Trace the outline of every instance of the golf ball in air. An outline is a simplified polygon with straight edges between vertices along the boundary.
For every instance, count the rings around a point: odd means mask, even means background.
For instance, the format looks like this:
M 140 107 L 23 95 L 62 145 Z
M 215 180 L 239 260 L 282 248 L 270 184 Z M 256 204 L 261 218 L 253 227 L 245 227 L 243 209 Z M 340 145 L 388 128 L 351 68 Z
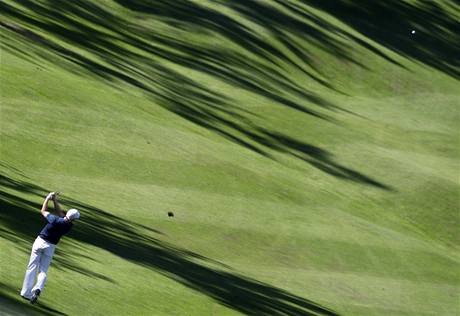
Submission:
M 415 34 L 415 30 L 413 30 L 412 29 L 411 34 Z

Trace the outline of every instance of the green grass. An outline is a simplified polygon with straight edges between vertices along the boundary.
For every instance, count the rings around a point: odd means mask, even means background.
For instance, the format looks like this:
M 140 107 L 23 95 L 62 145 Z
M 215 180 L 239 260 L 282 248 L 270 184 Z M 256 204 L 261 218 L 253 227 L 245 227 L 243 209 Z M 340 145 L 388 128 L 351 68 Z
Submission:
M 122 1 L 70 1 L 57 6 L 45 1 L 5 1 L 0 5 L 2 45 L 1 55 L 0 230 L 0 315 L 239 315 L 458 315 L 460 290 L 459 202 L 459 112 L 460 102 L 459 35 L 454 31 L 460 10 L 455 1 L 390 1 L 358 6 L 342 0 L 328 6 L 322 1 Z M 34 238 L 44 223 L 38 212 L 44 196 L 52 190 L 63 191 L 64 206 L 81 209 L 82 219 L 59 245 L 50 270 L 48 283 L 37 307 L 24 303 L 18 295 Z

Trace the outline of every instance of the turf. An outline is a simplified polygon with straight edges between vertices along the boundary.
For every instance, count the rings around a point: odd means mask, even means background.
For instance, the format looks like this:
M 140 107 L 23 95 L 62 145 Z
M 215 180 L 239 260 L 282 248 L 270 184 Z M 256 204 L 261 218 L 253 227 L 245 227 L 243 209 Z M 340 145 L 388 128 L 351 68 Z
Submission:
M 386 1 L 356 4 L 349 1 L 184 1 L 93 1 L 82 0 L 61 2 L 7 0 L 0 3 L 1 54 L 0 233 L 0 314 L 13 315 L 432 315 L 458 315 L 460 290 L 459 189 L 460 41 L 458 27 L 460 8 L 456 1 Z M 63 205 L 80 209 L 83 218 L 60 243 L 49 273 L 49 280 L 37 306 L 29 305 L 18 296 L 34 237 L 45 223 L 38 213 L 44 196 L 54 190 L 63 192 Z

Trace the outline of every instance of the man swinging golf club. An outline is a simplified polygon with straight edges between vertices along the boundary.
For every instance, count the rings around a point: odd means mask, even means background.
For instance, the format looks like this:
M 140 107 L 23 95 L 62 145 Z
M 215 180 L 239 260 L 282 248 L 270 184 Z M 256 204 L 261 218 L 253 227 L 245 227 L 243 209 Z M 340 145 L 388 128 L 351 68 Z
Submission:
M 36 239 L 33 245 L 29 262 L 25 276 L 22 289 L 20 294 L 24 298 L 28 300 L 33 304 L 37 302 L 38 297 L 43 290 L 47 277 L 47 272 L 50 264 L 57 244 L 62 236 L 70 231 L 73 225 L 73 221 L 80 217 L 80 213 L 75 209 L 71 209 L 65 213 L 60 206 L 57 200 L 58 193 L 51 192 L 46 197 L 40 212 L 44 216 L 48 223 L 42 230 Z M 48 210 L 48 201 L 53 201 L 56 210 L 59 216 L 52 215 Z M 35 277 L 38 278 L 34 286 Z

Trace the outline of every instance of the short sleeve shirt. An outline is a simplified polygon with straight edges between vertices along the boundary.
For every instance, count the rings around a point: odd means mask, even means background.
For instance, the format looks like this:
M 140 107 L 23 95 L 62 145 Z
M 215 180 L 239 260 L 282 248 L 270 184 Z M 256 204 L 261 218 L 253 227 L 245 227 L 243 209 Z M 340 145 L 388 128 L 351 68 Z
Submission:
M 43 239 L 51 243 L 56 245 L 64 234 L 68 233 L 72 227 L 73 224 L 64 220 L 64 218 L 58 217 L 49 213 L 46 218 L 48 223 L 42 230 L 39 235 Z

